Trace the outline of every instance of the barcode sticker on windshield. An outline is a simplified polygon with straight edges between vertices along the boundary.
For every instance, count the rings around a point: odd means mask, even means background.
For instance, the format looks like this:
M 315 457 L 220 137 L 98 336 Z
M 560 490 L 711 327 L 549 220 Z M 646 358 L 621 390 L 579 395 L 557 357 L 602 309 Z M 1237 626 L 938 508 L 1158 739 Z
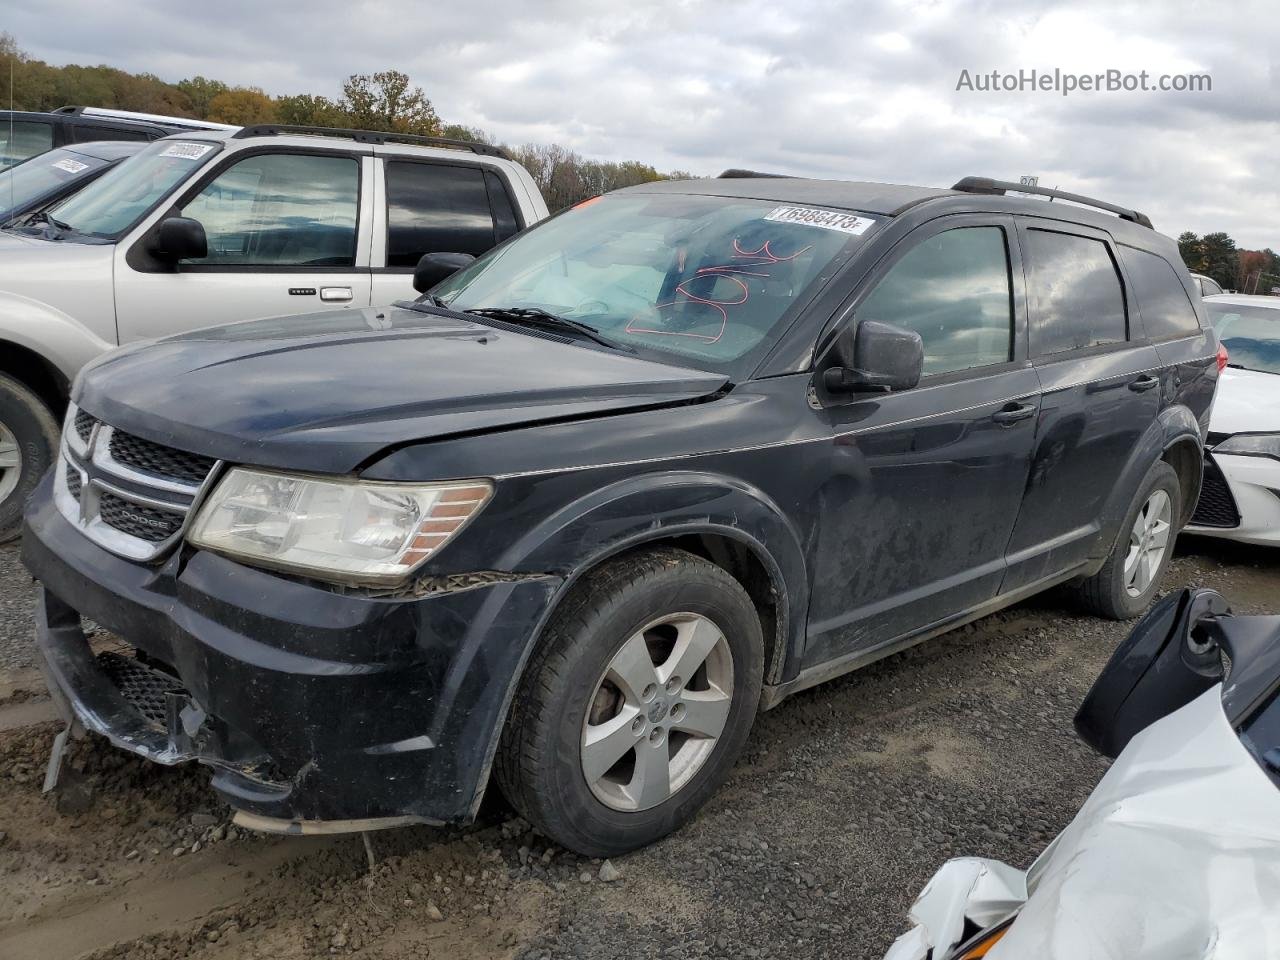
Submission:
M 53 164 L 53 168 L 58 169 L 71 174 L 75 174 L 87 169 L 88 164 L 69 158 L 64 158 L 57 161 Z
M 165 157 L 173 157 L 192 160 L 201 158 L 213 149 L 213 145 L 188 142 L 176 142 L 167 146 L 158 156 Z
M 790 223 L 838 231 L 853 235 L 860 235 L 876 222 L 872 219 L 858 216 L 846 212 L 804 207 L 778 206 L 763 218 L 767 221 Z

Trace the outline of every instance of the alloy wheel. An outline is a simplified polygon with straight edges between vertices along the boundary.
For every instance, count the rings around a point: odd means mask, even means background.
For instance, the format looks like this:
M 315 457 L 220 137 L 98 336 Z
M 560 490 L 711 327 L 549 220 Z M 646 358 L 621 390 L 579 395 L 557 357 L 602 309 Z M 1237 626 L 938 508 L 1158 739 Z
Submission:
M 705 616 L 679 612 L 654 621 L 628 638 L 611 660 L 596 685 L 582 729 L 580 751 L 582 772 L 595 798 L 614 810 L 634 812 L 656 807 L 687 785 L 712 755 L 725 728 L 733 698 L 734 668 L 729 644 L 720 628 Z
M 1129 545 L 1123 566 L 1124 581 L 1127 593 L 1132 597 L 1141 596 L 1150 586 L 1160 568 L 1169 545 L 1172 513 L 1171 500 L 1166 490 L 1156 489 L 1150 496 L 1139 512 L 1130 534 Z
M 22 471 L 22 451 L 15 435 L 4 423 L 0 421 L 0 503 L 4 502 L 18 486 Z

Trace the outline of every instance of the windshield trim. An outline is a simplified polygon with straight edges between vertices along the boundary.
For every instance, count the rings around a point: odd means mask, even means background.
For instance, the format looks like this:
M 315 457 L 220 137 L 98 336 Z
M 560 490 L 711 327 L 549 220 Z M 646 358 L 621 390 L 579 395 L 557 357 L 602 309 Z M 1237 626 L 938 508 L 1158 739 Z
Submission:
M 225 145 L 221 140 L 204 139 L 199 137 L 176 136 L 158 139 L 152 144 L 163 144 L 173 141 L 206 143 L 213 147 L 207 158 L 203 158 L 195 164 L 186 176 L 178 178 L 175 183 L 132 221 L 122 229 L 113 233 L 84 233 L 73 228 L 61 239 L 84 243 L 118 243 L 161 208 L 176 194 L 203 172 L 208 170 L 222 152 Z M 125 158 L 108 172 L 112 172 L 130 161 L 138 159 L 146 154 L 145 150 Z M 51 213 L 55 213 L 63 203 L 75 198 L 78 193 L 64 199 L 51 209 Z

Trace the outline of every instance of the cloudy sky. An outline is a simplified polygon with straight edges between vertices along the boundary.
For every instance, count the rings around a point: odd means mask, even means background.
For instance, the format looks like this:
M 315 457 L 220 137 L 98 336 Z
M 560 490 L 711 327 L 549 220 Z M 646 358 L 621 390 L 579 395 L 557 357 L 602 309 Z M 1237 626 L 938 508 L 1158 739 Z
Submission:
M 1150 214 L 1163 232 L 1227 230 L 1244 246 L 1280 248 L 1280 23 L 1273 0 L 1213 3 L 868 0 L 857 4 L 816 0 L 644 2 L 640 0 L 475 0 L 469 3 L 330 0 L 229 0 L 200 4 L 154 0 L 6 0 L 3 25 L 30 54 L 53 63 L 104 63 L 173 80 L 201 74 L 275 93 L 313 92 L 336 95 L 346 74 L 396 68 L 424 87 L 443 119 L 481 127 L 507 142 L 556 141 L 596 158 L 645 160 L 661 168 L 713 173 L 730 165 L 816 176 L 948 185 L 963 175 L 1040 176 L 1040 182 L 1134 206 Z M 1209 73 L 1212 92 L 981 92 L 956 89 L 962 72 L 1055 70 L 1080 74 L 1148 71 L 1152 83 L 1164 74 Z

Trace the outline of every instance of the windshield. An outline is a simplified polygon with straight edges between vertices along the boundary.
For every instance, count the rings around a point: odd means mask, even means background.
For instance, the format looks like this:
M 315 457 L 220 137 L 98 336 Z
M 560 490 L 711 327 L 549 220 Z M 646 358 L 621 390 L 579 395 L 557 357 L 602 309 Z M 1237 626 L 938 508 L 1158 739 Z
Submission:
M 63 185 L 83 178 L 105 165 L 107 161 L 63 149 L 55 149 L 20 163 L 0 173 L 0 219 L 5 218 L 12 211 L 50 192 Z
M 873 220 L 843 211 L 795 207 L 768 201 L 707 196 L 626 193 L 589 200 L 521 235 L 439 284 L 431 293 L 451 309 L 536 308 L 592 326 L 609 339 L 642 353 L 657 352 L 663 360 L 726 372 L 744 370 L 770 346 L 838 256 L 857 246 Z
M 58 224 L 78 234 L 99 239 L 115 237 L 130 228 L 165 196 L 215 155 L 219 146 L 211 142 L 159 140 L 125 161 L 77 194 L 57 205 L 50 213 Z
M 1280 299 L 1274 307 L 1255 306 L 1224 302 L 1205 301 L 1204 304 L 1220 340 L 1227 348 L 1231 365 L 1257 371 L 1280 374 Z

